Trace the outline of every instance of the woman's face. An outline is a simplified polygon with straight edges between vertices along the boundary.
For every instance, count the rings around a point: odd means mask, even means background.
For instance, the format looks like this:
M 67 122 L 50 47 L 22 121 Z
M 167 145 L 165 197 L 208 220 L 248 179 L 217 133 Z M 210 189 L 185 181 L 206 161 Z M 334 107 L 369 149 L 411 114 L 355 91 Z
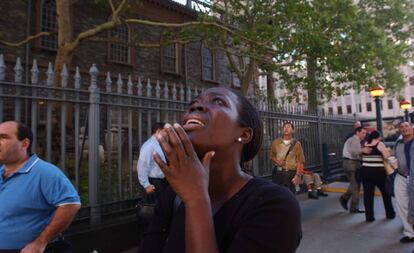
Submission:
M 198 154 L 203 155 L 204 153 L 212 150 L 217 151 L 221 149 L 229 148 L 237 142 L 237 138 L 241 136 L 243 128 L 238 123 L 239 116 L 238 109 L 238 99 L 236 95 L 227 89 L 217 87 L 206 90 L 192 101 L 188 110 L 183 119 L 183 128 L 189 136 Z

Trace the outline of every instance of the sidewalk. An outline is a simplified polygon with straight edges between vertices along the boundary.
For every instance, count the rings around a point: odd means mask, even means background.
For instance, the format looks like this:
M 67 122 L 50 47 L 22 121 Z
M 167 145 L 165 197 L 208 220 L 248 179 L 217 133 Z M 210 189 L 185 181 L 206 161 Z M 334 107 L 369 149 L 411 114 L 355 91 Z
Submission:
M 306 194 L 302 194 L 298 195 L 298 199 L 302 208 L 302 219 L 303 237 L 297 253 L 384 253 L 412 253 L 414 248 L 414 243 L 403 244 L 398 241 L 403 236 L 402 231 L 402 226 L 398 216 L 392 220 L 385 219 L 385 213 L 381 197 L 375 197 L 375 214 L 376 220 L 372 223 L 366 223 L 364 214 L 351 214 L 343 209 L 340 205 L 338 200 L 341 193 L 339 192 L 344 192 L 348 185 L 349 184 L 337 182 L 327 185 L 328 197 L 317 200 L 308 199 Z M 360 208 L 363 209 L 362 196 L 361 194 L 360 204 Z

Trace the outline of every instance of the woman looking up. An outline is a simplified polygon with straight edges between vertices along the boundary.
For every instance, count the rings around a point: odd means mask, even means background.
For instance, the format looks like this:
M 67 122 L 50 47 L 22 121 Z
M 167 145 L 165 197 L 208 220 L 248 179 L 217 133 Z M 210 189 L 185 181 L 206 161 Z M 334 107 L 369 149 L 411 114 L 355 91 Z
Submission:
M 256 155 L 261 146 L 263 130 L 258 113 L 246 98 L 224 88 L 217 87 L 206 90 L 192 101 L 188 110 L 183 119 L 183 125 L 167 125 L 157 138 L 168 160 L 168 164 L 164 163 L 157 154 L 153 157 L 163 171 L 172 189 L 165 191 L 154 211 L 154 216 L 146 234 L 144 235 L 139 252 L 152 253 L 166 253 L 177 252 L 198 253 L 235 252 L 286 253 L 295 252 L 301 238 L 300 208 L 295 198 L 288 190 L 261 179 L 253 178 L 241 171 L 241 164 L 250 160 Z

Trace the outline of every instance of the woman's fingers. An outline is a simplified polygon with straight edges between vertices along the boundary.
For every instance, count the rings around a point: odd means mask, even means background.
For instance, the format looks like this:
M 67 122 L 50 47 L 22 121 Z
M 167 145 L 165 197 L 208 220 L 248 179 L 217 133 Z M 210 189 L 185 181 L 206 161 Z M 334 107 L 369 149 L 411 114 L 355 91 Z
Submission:
M 215 153 L 214 151 L 211 151 L 207 152 L 204 156 L 202 160 L 202 162 L 205 168 L 209 170 L 210 166 L 211 159 L 212 159 Z
M 187 156 L 190 156 L 195 154 L 195 152 L 192 144 L 188 136 L 182 127 L 177 123 L 175 123 L 174 126 L 174 128 L 180 139 L 183 146 L 185 152 Z
M 170 124 L 166 124 L 164 130 L 168 135 L 168 137 L 169 143 L 173 149 L 175 154 L 177 157 L 178 161 L 182 161 L 185 159 L 186 155 L 182 142 L 176 132 L 175 128 L 173 128 Z
M 171 145 L 169 141 L 168 133 L 164 130 L 161 130 L 156 136 L 156 138 L 160 145 L 162 149 L 163 150 L 169 164 L 176 164 L 177 162 L 177 157 L 175 153 L 174 149 Z
M 169 168 L 167 164 L 163 161 L 158 153 L 154 152 L 153 154 L 153 158 L 154 160 L 166 176 L 170 174 Z

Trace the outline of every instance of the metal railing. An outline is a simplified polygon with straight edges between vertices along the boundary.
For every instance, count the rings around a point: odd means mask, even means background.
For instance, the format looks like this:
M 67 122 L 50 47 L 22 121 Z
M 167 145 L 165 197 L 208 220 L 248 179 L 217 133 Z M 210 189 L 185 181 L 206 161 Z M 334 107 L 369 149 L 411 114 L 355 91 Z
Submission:
M 31 69 L 30 83 L 23 83 L 23 67 L 18 57 L 12 72 L 8 71 L 2 55 L 0 53 L 0 121 L 11 120 L 21 121 L 30 126 L 34 134 L 32 150 L 42 158 L 55 164 L 62 169 L 72 182 L 80 194 L 84 209 L 79 214 L 78 219 L 89 219 L 92 224 L 100 223 L 104 215 L 133 208 L 134 200 L 140 196 L 136 168 L 140 147 L 150 135 L 151 124 L 158 121 L 179 122 L 190 100 L 202 90 L 198 87 L 187 87 L 183 85 L 147 79 L 144 83 L 140 77 L 133 82 L 131 76 L 125 79 L 119 74 L 114 86 L 111 74 L 101 75 L 95 65 L 90 68 L 88 78 L 82 77 L 78 68 L 71 74 L 65 66 L 61 73 L 54 73 L 51 63 L 44 73 L 40 72 L 35 59 Z M 268 157 L 271 141 L 281 134 L 281 127 L 284 121 L 289 120 L 295 125 L 295 137 L 302 143 L 305 153 L 307 169 L 320 169 L 323 163 L 322 144 L 328 145 L 329 152 L 341 154 L 344 136 L 351 131 L 353 120 L 323 117 L 319 114 L 310 112 L 303 108 L 294 107 L 277 110 L 273 105 L 256 102 L 263 120 L 265 136 L 263 148 L 250 166 L 255 176 L 270 176 L 272 165 Z M 54 84 L 55 74 L 60 74 L 60 85 Z M 331 157 L 335 161 L 341 161 L 341 156 Z

